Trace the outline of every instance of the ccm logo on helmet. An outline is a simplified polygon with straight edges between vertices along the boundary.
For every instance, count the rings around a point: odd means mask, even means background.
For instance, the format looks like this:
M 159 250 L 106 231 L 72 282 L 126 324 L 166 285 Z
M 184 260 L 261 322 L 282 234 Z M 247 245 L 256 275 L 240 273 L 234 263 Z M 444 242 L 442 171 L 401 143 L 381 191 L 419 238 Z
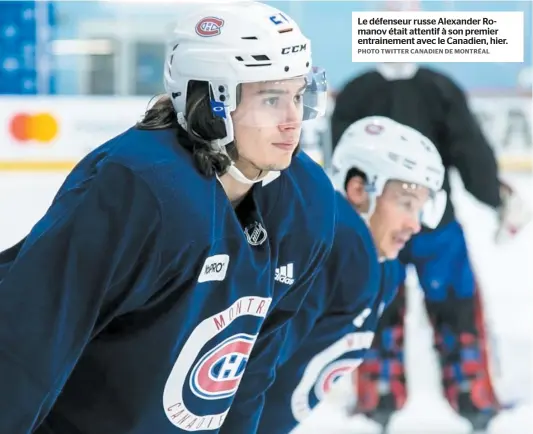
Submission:
M 294 53 L 296 53 L 306 51 L 307 47 L 307 44 L 301 44 L 297 45 L 288 47 L 282 48 L 281 53 L 283 55 Z
M 196 25 L 195 29 L 197 34 L 202 37 L 211 37 L 219 35 L 224 24 L 224 20 L 220 18 L 214 17 L 205 17 L 200 20 Z

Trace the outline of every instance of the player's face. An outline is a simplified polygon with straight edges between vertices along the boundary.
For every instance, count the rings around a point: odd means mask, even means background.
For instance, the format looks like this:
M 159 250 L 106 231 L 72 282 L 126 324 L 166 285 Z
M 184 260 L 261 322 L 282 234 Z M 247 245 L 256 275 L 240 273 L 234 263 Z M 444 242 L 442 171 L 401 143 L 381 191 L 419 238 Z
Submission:
M 277 82 L 246 83 L 241 86 L 241 99 L 237 108 L 232 114 L 232 118 L 234 126 L 235 141 L 239 155 L 236 165 L 247 177 L 256 177 L 260 171 L 283 170 L 289 166 L 295 150 L 299 142 L 302 127 L 303 111 L 302 95 L 305 89 L 305 81 L 302 77 L 289 80 Z
M 420 220 L 423 208 L 429 197 L 429 189 L 414 184 L 398 181 L 389 181 L 386 185 L 382 194 L 376 201 L 376 207 L 370 219 L 370 227 L 380 255 L 388 259 L 394 259 L 412 236 L 420 231 L 421 227 Z

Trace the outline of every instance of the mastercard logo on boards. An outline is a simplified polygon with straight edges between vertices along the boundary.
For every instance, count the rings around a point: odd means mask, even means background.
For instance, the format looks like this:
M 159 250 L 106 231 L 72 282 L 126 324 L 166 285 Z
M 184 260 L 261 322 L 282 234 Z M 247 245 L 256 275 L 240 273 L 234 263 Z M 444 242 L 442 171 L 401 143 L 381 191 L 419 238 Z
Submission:
M 37 113 L 33 114 L 25 113 L 18 113 L 11 118 L 9 125 L 10 135 L 19 142 L 31 142 L 29 141 L 45 143 L 52 141 L 57 136 L 59 129 L 58 121 L 49 113 Z

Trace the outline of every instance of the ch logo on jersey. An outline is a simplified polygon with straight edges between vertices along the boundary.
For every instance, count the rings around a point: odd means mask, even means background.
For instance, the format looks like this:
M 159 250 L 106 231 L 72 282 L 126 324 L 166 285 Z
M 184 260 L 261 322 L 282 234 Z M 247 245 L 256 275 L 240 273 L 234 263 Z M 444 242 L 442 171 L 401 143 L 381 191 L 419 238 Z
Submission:
M 255 336 L 243 334 L 238 334 L 227 339 L 205 355 L 202 358 L 193 369 L 190 379 L 190 383 L 191 389 L 196 396 L 203 399 L 223 399 L 231 396 L 236 392 L 247 363 L 249 355 L 253 347 Z
M 352 372 L 358 367 L 361 362 L 361 359 L 341 359 L 328 365 L 319 376 L 316 382 L 314 389 L 315 394 L 318 401 L 322 401 L 325 395 L 329 393 L 334 383 L 340 378 Z
M 170 423 L 181 430 L 191 432 L 217 430 L 222 426 L 231 406 L 232 399 L 237 390 L 258 333 L 271 304 L 272 298 L 250 295 L 239 298 L 225 309 L 217 312 L 201 321 L 191 332 L 175 361 L 164 387 L 162 400 L 163 410 Z M 250 324 L 244 331 L 241 325 L 235 330 L 235 320 L 242 317 L 249 317 L 246 322 Z M 220 257 L 207 265 L 213 273 L 222 272 L 219 266 Z M 197 409 L 202 408 L 200 415 Z M 255 321 L 249 321 L 255 317 Z
M 373 332 L 368 331 L 366 332 L 358 332 L 348 333 L 323 350 L 312 358 L 307 365 L 298 385 L 293 392 L 291 398 L 291 410 L 295 419 L 300 422 L 306 418 L 311 412 L 310 400 L 313 391 L 319 402 L 328 390 L 329 391 L 334 383 L 348 371 L 354 370 L 363 361 L 356 352 L 369 348 L 373 339 Z M 346 357 L 347 353 L 351 353 L 350 357 Z

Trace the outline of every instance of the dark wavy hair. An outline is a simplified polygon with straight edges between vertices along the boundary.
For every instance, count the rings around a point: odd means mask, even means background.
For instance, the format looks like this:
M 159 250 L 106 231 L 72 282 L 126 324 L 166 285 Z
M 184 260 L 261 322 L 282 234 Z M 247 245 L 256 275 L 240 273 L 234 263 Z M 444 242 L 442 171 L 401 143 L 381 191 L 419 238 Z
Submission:
M 182 129 L 177 120 L 177 114 L 174 108 L 170 97 L 166 95 L 159 96 L 154 104 L 147 109 L 142 119 L 136 124 L 136 128 L 144 130 L 175 129 L 180 144 L 190 151 L 199 170 L 206 176 L 223 175 L 231 165 L 231 159 L 235 160 L 238 158 L 237 149 L 233 142 L 225 146 L 228 155 L 212 149 L 210 142 L 217 139 L 223 139 L 226 135 L 226 128 L 222 119 L 214 116 L 210 108 L 209 83 L 204 81 L 190 81 L 188 85 L 186 109 L 187 130 Z

